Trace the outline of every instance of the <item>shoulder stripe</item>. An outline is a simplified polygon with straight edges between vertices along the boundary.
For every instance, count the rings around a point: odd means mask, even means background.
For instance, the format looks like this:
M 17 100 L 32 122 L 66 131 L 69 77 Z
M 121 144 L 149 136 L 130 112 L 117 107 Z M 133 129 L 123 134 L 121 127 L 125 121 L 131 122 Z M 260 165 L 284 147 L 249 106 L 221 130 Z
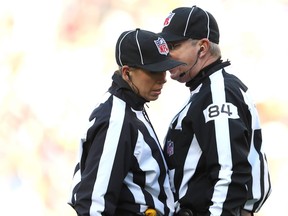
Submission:
M 113 96 L 113 102 L 108 130 L 107 131 L 104 147 L 101 158 L 99 162 L 99 169 L 97 174 L 98 176 L 109 177 L 107 174 L 113 167 L 114 160 L 118 145 L 118 143 L 122 128 L 122 124 L 124 120 L 125 112 L 125 103 L 117 97 Z M 95 182 L 91 199 L 93 200 L 90 210 L 90 215 L 93 216 L 98 212 L 102 212 L 105 205 L 104 200 L 104 195 L 108 187 L 109 182 L 109 178 L 97 178 L 97 181 Z
M 231 184 L 232 166 L 232 161 L 230 141 L 229 128 L 228 118 L 214 118 L 215 125 L 215 129 L 217 149 L 218 154 L 219 164 L 221 167 L 219 174 L 219 180 L 215 185 L 214 194 L 213 192 L 212 201 L 214 203 L 222 203 L 221 205 L 225 202 L 228 191 L 227 185 Z M 210 76 L 211 81 L 212 103 L 218 104 L 222 104 L 226 103 L 225 94 L 224 78 L 221 71 L 218 71 Z M 215 206 L 212 205 L 209 210 L 214 215 L 221 215 L 222 211 L 222 206 Z M 224 151 L 227 154 L 223 154 Z

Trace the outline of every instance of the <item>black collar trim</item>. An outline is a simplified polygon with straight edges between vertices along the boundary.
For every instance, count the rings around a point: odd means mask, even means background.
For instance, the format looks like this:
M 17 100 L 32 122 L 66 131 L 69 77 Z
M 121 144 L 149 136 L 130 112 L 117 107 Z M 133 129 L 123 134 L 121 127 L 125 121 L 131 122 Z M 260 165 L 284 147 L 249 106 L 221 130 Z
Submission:
M 112 79 L 113 81 L 111 86 L 108 91 L 112 94 L 118 97 L 123 100 L 134 109 L 137 110 L 143 110 L 144 106 L 144 104 L 149 101 L 147 101 L 142 97 L 135 93 L 131 88 L 127 82 L 122 79 L 121 75 L 114 73 L 112 77 Z
M 220 69 L 230 65 L 230 61 L 228 60 L 224 62 L 223 63 L 220 58 L 216 60 L 216 61 L 202 69 L 194 78 L 186 83 L 186 86 L 190 88 L 190 91 L 192 91 L 196 89 L 199 85 L 199 84 L 203 82 L 204 78 L 205 79 L 212 74 Z

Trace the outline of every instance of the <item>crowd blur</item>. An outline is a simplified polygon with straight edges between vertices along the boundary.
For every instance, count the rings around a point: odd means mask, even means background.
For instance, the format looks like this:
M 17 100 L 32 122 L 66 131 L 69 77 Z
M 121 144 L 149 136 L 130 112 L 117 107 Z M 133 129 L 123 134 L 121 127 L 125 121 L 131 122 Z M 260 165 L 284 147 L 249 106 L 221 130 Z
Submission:
M 197 5 L 211 12 L 218 21 L 220 29 L 220 45 L 222 49 L 223 58 L 229 58 L 234 66 L 234 72 L 248 85 L 256 100 L 263 127 L 263 140 L 267 154 L 273 189 L 271 196 L 257 216 L 285 215 L 288 210 L 285 198 L 288 193 L 286 185 L 288 178 L 287 142 L 288 138 L 288 106 L 286 72 L 288 29 L 285 24 L 288 19 L 288 0 L 282 0 L 229 0 L 192 1 L 178 0 L 45 0 L 0 0 L 0 191 L 1 215 L 59 216 L 57 215 L 75 216 L 74 211 L 67 204 L 68 194 L 78 149 L 78 140 L 83 132 L 90 113 L 99 98 L 109 87 L 112 74 L 117 67 L 114 58 L 114 51 L 116 40 L 122 31 L 138 27 L 160 33 L 165 16 L 175 7 Z M 184 101 L 189 92 L 184 86 L 170 80 L 168 75 L 168 81 L 159 100 L 150 103 L 148 111 L 160 139 L 163 140 L 170 120 Z M 179 88 L 182 93 L 174 94 L 174 88 Z

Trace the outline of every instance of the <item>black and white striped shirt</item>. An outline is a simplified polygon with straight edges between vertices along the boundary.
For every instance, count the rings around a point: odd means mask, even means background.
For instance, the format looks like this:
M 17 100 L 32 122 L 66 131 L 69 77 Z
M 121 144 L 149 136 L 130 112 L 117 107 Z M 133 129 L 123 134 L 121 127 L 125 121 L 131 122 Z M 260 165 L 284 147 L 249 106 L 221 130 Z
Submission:
M 155 209 L 164 215 L 173 215 L 174 209 L 174 201 L 168 178 L 168 170 L 161 147 L 152 126 L 144 109 L 145 100 L 136 95 L 130 88 L 128 84 L 118 75 L 114 73 L 113 78 L 113 83 L 109 90 L 106 94 L 104 100 L 92 113 L 90 119 L 92 125 L 87 131 L 86 137 L 81 140 L 80 160 L 75 169 L 71 193 L 71 198 L 68 203 L 74 208 L 78 215 L 84 216 L 97 216 L 103 215 L 110 216 L 117 215 L 117 212 L 138 213 L 142 213 L 149 207 Z
M 231 216 L 242 208 L 252 212 L 257 212 L 270 194 L 271 187 L 266 158 L 262 148 L 262 138 L 258 114 L 249 94 L 247 87 L 235 76 L 228 73 L 223 69 L 231 63 L 219 60 L 206 68 L 193 80 L 186 84 L 191 89 L 191 97 L 189 101 L 172 121 L 165 140 L 164 153 L 167 160 L 176 202 L 176 212 L 181 208 L 187 207 L 206 216 L 210 215 L 217 216 Z

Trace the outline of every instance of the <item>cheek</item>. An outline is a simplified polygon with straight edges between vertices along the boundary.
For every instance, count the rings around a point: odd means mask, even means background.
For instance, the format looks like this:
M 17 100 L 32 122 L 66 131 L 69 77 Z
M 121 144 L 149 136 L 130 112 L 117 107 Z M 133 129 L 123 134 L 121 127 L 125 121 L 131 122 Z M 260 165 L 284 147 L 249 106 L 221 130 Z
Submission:
M 193 53 L 191 49 L 186 49 L 181 53 L 181 57 L 184 61 L 185 59 L 185 62 L 191 62 L 189 61 L 193 60 L 194 57 Z
M 171 55 L 173 59 L 187 63 L 191 61 L 191 51 L 188 49 L 180 49 L 178 50 L 173 52 L 173 54 Z
M 150 91 L 152 84 L 153 80 L 152 82 L 151 79 L 148 79 L 144 77 L 142 77 L 137 83 L 137 87 L 141 96 L 145 96 Z M 135 82 L 134 84 L 136 84 Z
M 154 81 L 150 80 L 152 79 L 146 79 L 148 80 L 143 79 L 142 82 L 142 90 L 147 93 L 148 92 L 149 92 L 153 85 Z

